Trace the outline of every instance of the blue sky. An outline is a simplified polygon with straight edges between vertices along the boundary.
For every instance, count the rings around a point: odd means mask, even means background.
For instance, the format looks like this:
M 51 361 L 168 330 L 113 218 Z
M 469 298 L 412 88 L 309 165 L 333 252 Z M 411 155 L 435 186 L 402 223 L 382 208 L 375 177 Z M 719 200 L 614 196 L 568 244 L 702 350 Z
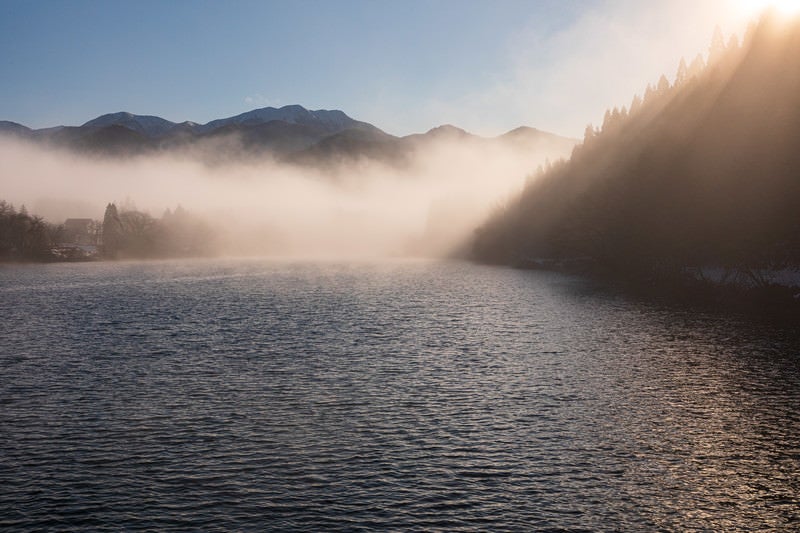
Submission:
M 730 8 L 730 0 L 636 2 L 625 0 L 372 0 L 212 1 L 150 0 L 60 1 L 0 0 L 0 118 L 31 126 L 78 125 L 100 114 L 122 110 L 162 116 L 171 120 L 204 122 L 255 108 L 298 103 L 309 108 L 342 109 L 350 115 L 400 135 L 425 130 L 443 123 L 452 123 L 478 133 L 494 135 L 523 124 L 578 136 L 587 122 L 598 121 L 606 107 L 625 104 L 662 72 L 671 73 L 681 56 L 703 52 L 717 21 L 728 32 L 740 30 L 741 14 Z

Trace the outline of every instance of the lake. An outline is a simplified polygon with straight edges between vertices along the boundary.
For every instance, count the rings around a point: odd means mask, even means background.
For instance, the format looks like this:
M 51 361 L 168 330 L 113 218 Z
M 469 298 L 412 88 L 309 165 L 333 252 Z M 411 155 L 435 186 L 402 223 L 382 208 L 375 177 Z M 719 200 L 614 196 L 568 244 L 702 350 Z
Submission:
M 795 530 L 800 528 L 800 342 L 796 326 L 630 299 L 562 274 L 430 261 L 317 262 L 249 260 L 205 260 L 0 266 L 0 530 L 302 531 L 441 531 Z

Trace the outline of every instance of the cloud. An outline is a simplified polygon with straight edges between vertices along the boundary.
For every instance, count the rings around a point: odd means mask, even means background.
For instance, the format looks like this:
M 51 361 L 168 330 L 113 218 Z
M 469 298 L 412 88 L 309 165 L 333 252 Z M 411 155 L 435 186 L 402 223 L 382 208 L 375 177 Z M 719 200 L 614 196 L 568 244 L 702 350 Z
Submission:
M 246 96 L 243 101 L 247 106 L 258 107 L 281 107 L 282 103 L 280 99 L 273 99 L 260 94 Z
M 634 94 L 642 94 L 648 83 L 656 83 L 661 74 L 673 77 L 681 56 L 689 58 L 706 52 L 715 26 L 720 25 L 724 33 L 743 33 L 747 20 L 742 10 L 736 9 L 732 0 L 677 0 L 669 2 L 637 2 L 627 0 L 605 2 L 587 10 L 569 26 L 546 36 L 532 24 L 509 39 L 506 63 L 499 67 L 493 78 L 481 87 L 444 98 L 432 99 L 425 105 L 425 113 L 434 117 L 463 117 L 460 127 L 486 134 L 496 134 L 521 124 L 525 124 L 564 135 L 581 136 L 588 122 L 599 123 L 606 109 L 629 104 Z

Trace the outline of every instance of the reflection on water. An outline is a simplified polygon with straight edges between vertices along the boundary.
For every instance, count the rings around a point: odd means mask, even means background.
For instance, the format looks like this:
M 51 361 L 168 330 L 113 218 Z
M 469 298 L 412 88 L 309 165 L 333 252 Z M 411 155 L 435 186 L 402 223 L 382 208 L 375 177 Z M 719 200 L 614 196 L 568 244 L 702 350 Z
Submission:
M 297 530 L 520 530 L 558 528 L 577 530 L 793 529 L 800 526 L 800 342 L 791 328 L 748 324 L 744 319 L 662 307 L 593 291 L 579 280 L 558 275 L 451 263 L 401 262 L 345 264 L 248 261 L 204 261 L 0 267 L 0 527 L 16 529 Z

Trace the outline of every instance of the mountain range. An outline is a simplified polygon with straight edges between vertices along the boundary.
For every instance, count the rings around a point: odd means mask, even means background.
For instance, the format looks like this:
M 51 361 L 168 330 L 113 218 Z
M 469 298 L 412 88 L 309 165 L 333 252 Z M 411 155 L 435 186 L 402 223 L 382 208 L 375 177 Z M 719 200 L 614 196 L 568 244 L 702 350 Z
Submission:
M 188 121 L 176 123 L 157 116 L 140 115 L 124 112 L 105 114 L 76 127 L 62 126 L 34 130 L 14 122 L 0 121 L 0 133 L 46 145 L 106 156 L 122 156 L 171 151 L 183 151 L 216 161 L 269 156 L 281 161 L 304 165 L 320 165 L 361 158 L 375 159 L 393 163 L 402 163 L 412 152 L 429 143 L 456 140 L 486 145 L 505 145 L 511 148 L 567 156 L 578 141 L 528 127 L 521 127 L 500 136 L 489 138 L 477 136 L 450 125 L 436 127 L 423 134 L 416 134 L 400 137 L 389 134 L 369 123 L 356 120 L 339 110 L 309 110 L 299 105 L 288 105 L 280 108 L 268 107 L 253 110 L 231 117 L 213 120 L 205 124 Z

